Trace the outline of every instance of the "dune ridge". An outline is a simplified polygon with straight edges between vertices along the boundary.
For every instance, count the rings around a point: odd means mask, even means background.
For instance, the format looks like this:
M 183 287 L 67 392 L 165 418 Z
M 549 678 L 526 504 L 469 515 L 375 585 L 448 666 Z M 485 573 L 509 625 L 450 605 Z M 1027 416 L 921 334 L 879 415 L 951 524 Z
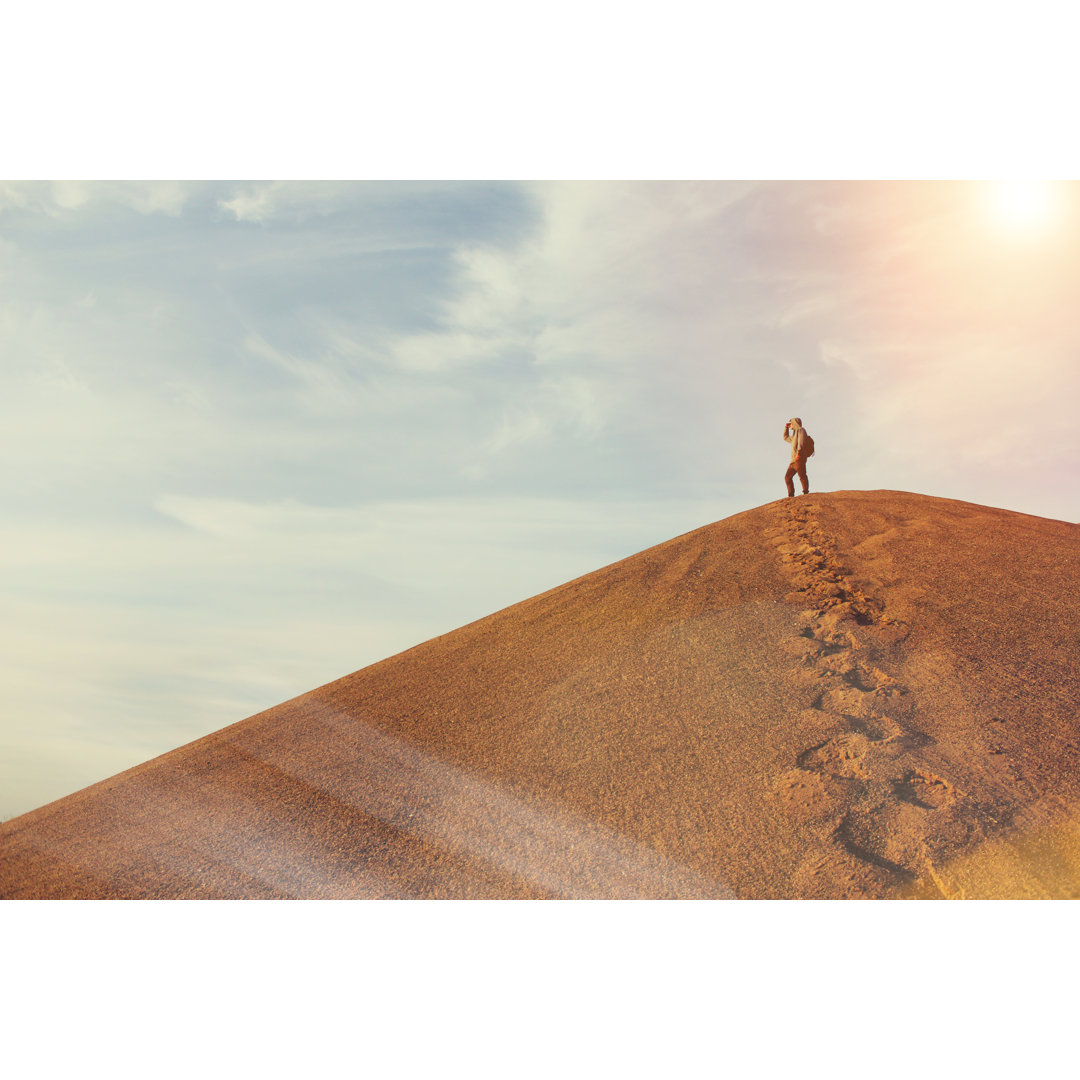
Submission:
M 0 896 L 11 898 L 884 898 L 1077 897 L 1080 891 L 1080 527 L 963 502 L 894 491 L 841 491 L 777 501 L 700 528 L 382 661 L 0 826 Z

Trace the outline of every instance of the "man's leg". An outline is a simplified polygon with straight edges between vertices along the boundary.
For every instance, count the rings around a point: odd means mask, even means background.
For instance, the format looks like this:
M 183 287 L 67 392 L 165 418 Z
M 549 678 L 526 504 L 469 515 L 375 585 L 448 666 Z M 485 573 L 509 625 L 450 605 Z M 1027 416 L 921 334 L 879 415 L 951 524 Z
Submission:
M 793 497 L 795 493 L 793 480 L 797 467 L 793 461 L 787 469 L 785 476 L 785 481 L 787 489 L 787 493 L 789 497 Z
M 804 495 L 809 493 L 809 486 L 806 468 L 806 459 L 800 458 L 797 463 L 799 469 L 797 469 L 802 488 L 802 492 Z M 792 489 L 793 495 L 793 485 L 789 485 Z

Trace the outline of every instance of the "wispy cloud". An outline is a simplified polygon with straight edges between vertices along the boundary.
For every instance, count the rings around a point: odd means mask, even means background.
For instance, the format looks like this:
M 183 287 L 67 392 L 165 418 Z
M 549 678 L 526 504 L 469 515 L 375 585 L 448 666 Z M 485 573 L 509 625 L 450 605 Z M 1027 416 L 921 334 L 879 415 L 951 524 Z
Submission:
M 174 217 L 180 215 L 191 198 L 195 196 L 203 185 L 181 181 L 81 181 L 65 180 L 48 182 L 0 182 L 0 215 L 6 209 L 28 210 L 56 217 L 65 212 L 83 211 L 95 205 L 106 206 L 111 204 L 133 210 L 141 214 L 163 214 Z
M 417 199 L 444 197 L 452 185 L 429 182 L 380 182 L 316 181 L 259 181 L 235 185 L 230 192 L 217 197 L 217 207 L 237 221 L 259 224 L 283 223 L 297 224 L 323 217 L 338 215 L 358 207 L 394 209 L 405 197 Z

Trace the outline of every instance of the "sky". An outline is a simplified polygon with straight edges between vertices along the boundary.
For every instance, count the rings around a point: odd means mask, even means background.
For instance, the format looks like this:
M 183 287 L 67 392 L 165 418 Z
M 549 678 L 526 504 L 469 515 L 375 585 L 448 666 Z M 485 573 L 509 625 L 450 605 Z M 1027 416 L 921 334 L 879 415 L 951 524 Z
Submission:
M 314 182 L 29 182 L 0 185 L 0 420 L 3 580 L 0 818 L 14 816 L 399 651 L 681 533 L 783 496 L 784 421 L 800 415 L 818 445 L 809 469 L 813 491 L 899 488 L 1069 520 L 1077 520 L 1075 410 L 1080 384 L 1075 282 L 1080 279 L 1080 221 L 1076 183 L 1006 185 L 964 181 Z

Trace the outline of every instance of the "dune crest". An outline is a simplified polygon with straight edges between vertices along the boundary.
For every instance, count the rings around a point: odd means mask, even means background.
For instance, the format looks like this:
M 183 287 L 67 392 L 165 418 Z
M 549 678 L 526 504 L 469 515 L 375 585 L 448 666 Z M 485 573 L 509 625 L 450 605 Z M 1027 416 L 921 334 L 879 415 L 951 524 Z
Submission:
M 909 492 L 819 493 L 769 504 L 688 533 L 371 666 L 0 826 L 0 895 L 7 897 L 838 898 L 1076 897 L 1080 889 L 1080 527 Z

